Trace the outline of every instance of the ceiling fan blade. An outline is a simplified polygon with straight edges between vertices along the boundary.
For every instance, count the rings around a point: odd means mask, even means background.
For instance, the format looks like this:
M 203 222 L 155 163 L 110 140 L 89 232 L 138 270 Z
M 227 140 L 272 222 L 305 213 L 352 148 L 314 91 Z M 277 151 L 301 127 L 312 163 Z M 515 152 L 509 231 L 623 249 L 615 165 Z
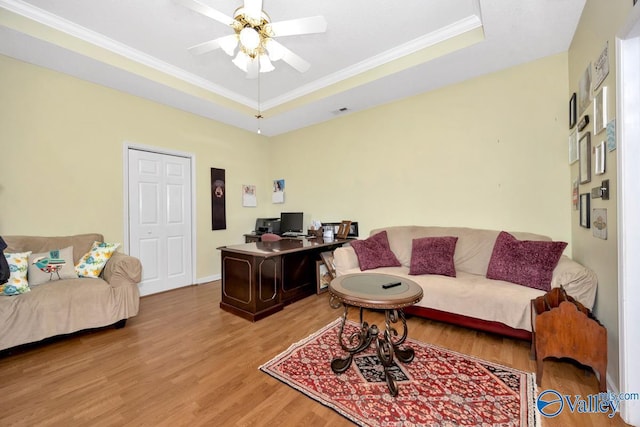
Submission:
M 189 47 L 188 50 L 193 54 L 198 55 L 210 52 L 217 49 L 222 48 L 228 55 L 233 56 L 235 49 L 237 45 L 237 38 L 236 34 L 232 34 L 212 40 Z
M 282 52 L 282 60 L 301 73 L 306 72 L 310 68 L 310 64 L 299 56 L 276 41 L 271 38 L 270 42 L 276 45 L 278 49 Z
M 320 33 L 325 32 L 327 28 L 327 22 L 323 16 L 317 16 L 313 17 L 309 17 L 271 23 L 270 27 L 275 37 L 287 36 L 303 34 Z
M 233 17 L 228 16 L 221 12 L 196 0 L 174 0 L 176 3 L 219 22 L 226 25 L 231 25 L 234 21 Z
M 247 71 L 246 78 L 249 79 L 254 79 L 258 77 L 259 69 L 259 63 L 257 59 L 253 58 L 248 62 L 247 67 Z
M 257 20 L 261 20 L 262 8 L 262 0 L 244 0 L 244 11 L 245 15 L 253 19 Z

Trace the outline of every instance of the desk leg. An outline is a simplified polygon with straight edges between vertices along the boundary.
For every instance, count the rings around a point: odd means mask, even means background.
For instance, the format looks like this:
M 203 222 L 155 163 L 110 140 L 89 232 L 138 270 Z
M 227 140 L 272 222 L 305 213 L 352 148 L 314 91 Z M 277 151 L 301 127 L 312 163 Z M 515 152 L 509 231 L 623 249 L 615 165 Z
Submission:
M 343 315 L 338 337 L 341 348 L 350 354 L 343 357 L 337 357 L 332 360 L 331 365 L 333 372 L 338 374 L 347 370 L 350 366 L 354 355 L 364 350 L 369 347 L 374 338 L 378 337 L 378 329 L 376 325 L 369 326 L 368 323 L 363 321 L 363 309 L 360 307 L 360 330 L 350 335 L 346 344 L 343 337 L 344 327 L 347 319 L 348 309 L 348 305 L 343 304 Z

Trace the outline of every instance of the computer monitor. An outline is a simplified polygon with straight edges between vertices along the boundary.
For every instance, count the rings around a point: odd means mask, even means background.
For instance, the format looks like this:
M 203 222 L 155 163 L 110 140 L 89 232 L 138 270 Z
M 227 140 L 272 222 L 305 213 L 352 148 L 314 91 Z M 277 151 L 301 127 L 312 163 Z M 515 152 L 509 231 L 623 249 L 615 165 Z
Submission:
M 280 233 L 295 232 L 303 232 L 303 212 L 282 212 L 280 218 Z

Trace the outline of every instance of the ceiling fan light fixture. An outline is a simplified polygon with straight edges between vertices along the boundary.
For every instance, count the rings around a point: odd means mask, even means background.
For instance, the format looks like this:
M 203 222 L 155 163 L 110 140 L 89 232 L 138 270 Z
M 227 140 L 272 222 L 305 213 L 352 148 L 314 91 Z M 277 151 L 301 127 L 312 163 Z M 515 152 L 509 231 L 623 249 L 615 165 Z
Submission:
M 274 70 L 275 70 L 275 68 L 271 62 L 268 56 L 264 54 L 261 54 L 259 58 L 259 71 L 263 73 L 270 72 Z
M 246 54 L 241 50 L 240 50 L 232 62 L 239 68 L 246 73 L 248 68 L 248 63 L 250 59 L 248 55 Z
M 224 52 L 230 56 L 234 56 L 235 50 L 238 44 L 238 38 L 233 35 L 235 37 L 224 37 L 220 39 L 219 44 L 221 48 Z
M 254 28 L 250 27 L 246 27 L 241 30 L 239 35 L 240 41 L 245 48 L 250 51 L 254 51 L 259 46 L 261 42 L 261 38 L 258 32 Z

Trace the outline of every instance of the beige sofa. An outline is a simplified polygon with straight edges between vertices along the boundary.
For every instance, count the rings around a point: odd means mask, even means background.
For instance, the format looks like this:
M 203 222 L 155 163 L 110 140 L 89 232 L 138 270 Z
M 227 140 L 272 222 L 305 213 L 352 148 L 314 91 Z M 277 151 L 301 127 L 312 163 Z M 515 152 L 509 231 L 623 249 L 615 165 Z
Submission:
M 99 278 L 80 278 L 56 280 L 30 287 L 30 291 L 19 295 L 9 296 L 0 296 L 0 350 L 28 343 L 36 342 L 46 338 L 92 328 L 114 325 L 123 327 L 127 319 L 137 314 L 139 309 L 139 293 L 138 284 L 141 279 L 141 264 L 138 259 L 115 251 L 105 266 Z M 57 237 L 3 236 L 8 246 L 4 253 L 28 252 L 39 253 L 73 246 L 73 263 L 78 262 L 82 256 L 90 250 L 94 241 L 103 241 L 103 236 L 99 234 L 86 234 L 77 236 Z
M 531 317 L 530 301 L 546 293 L 540 290 L 500 280 L 493 280 L 485 277 L 499 231 L 452 227 L 398 226 L 370 231 L 372 235 L 386 230 L 391 251 L 402 265 L 398 267 L 383 267 L 366 271 L 404 276 L 416 282 L 423 288 L 424 296 L 420 303 L 406 309 L 405 312 L 429 318 L 523 339 L 531 339 Z M 454 257 L 456 277 L 437 275 L 409 275 L 413 238 L 451 236 L 458 237 Z M 563 286 L 568 293 L 590 309 L 594 304 L 598 279 L 591 270 L 563 255 L 553 271 L 551 287 Z M 345 246 L 335 250 L 334 259 L 337 276 L 361 272 L 357 255 L 352 247 Z M 516 239 L 550 241 L 549 237 L 528 233 L 511 233 Z

